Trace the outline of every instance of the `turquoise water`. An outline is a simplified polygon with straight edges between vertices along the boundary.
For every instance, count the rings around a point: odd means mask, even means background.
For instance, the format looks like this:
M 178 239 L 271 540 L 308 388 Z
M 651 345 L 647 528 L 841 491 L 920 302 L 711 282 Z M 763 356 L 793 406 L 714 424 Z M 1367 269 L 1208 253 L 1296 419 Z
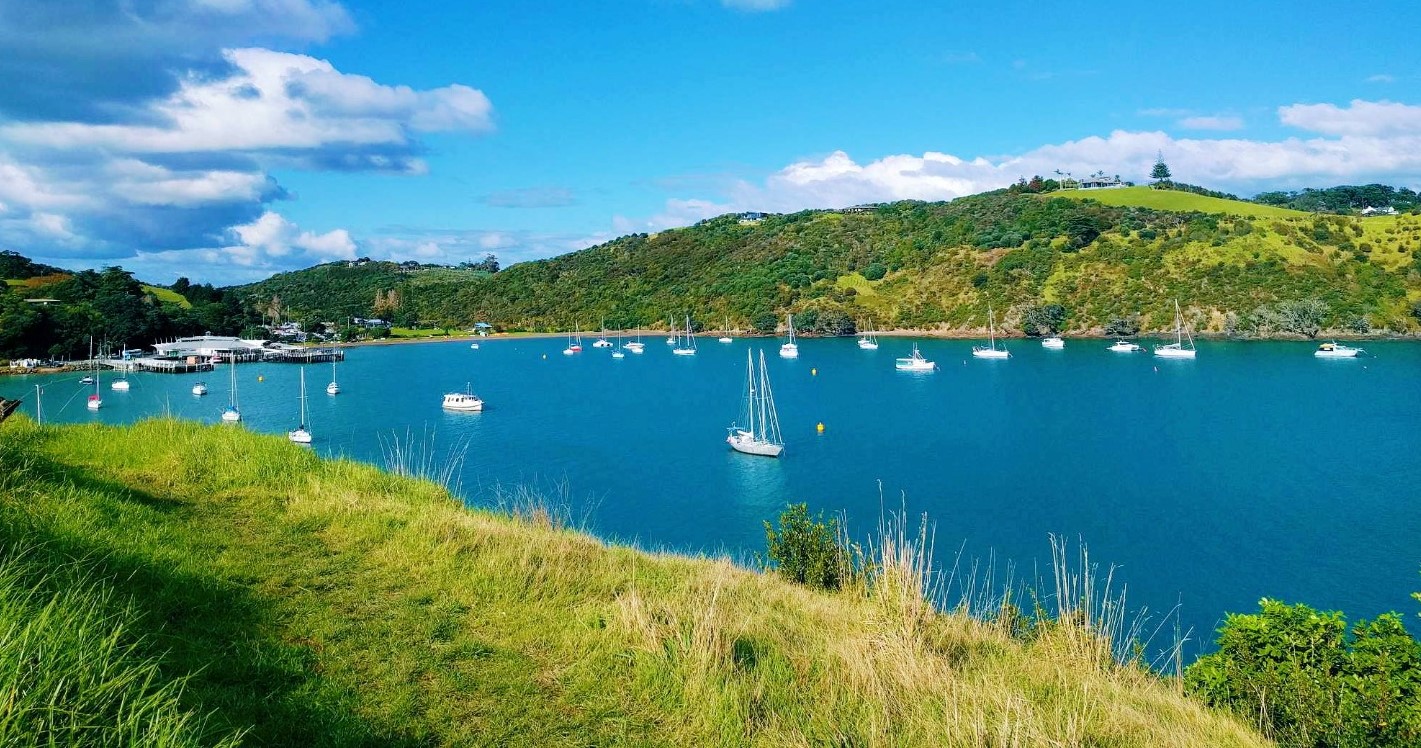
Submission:
M 311 426 L 317 451 L 380 463 L 380 436 L 434 428 L 441 446 L 468 440 L 462 490 L 472 503 L 488 501 L 493 485 L 565 486 L 577 516 L 587 510 L 594 532 L 651 547 L 730 553 L 743 558 L 764 548 L 762 522 L 792 500 L 833 512 L 843 508 L 857 531 L 875 526 L 883 503 L 935 519 L 938 554 L 948 568 L 957 552 L 1014 563 L 1020 576 L 1047 572 L 1050 532 L 1085 539 L 1095 560 L 1118 565 L 1131 605 L 1161 612 L 1181 603 L 1181 622 L 1206 641 L 1225 611 L 1250 611 L 1264 595 L 1367 616 L 1392 609 L 1415 612 L 1408 593 L 1421 588 L 1421 386 L 1421 344 L 1370 342 L 1371 359 L 1314 360 L 1312 344 L 1202 342 L 1197 361 L 1162 361 L 1145 354 L 1110 354 L 1104 341 L 1070 340 L 1065 351 L 1045 351 L 1032 341 L 1012 341 L 1009 362 L 970 360 L 970 341 L 921 340 L 920 347 L 942 369 L 932 375 L 895 372 L 892 359 L 907 354 L 911 341 L 886 338 L 877 352 L 860 351 L 851 340 L 804 340 L 797 362 L 779 359 L 775 340 L 702 341 L 697 357 L 674 357 L 660 337 L 646 339 L 646 354 L 614 361 L 604 349 L 564 357 L 561 339 L 485 341 L 479 350 L 454 342 L 352 349 L 338 371 L 343 394 L 327 397 L 330 366 L 307 366 Z M 122 423 L 164 412 L 215 424 L 226 399 L 227 371 L 204 375 L 213 392 L 203 399 L 188 393 L 196 375 L 134 375 L 128 394 L 103 389 L 105 408 L 87 413 L 76 376 L 0 378 L 0 395 L 25 397 L 32 416 L 33 384 L 44 382 L 46 413 L 53 421 Z M 724 445 L 725 429 L 741 407 L 746 348 L 765 351 L 787 445 L 780 461 L 735 454 Z M 297 365 L 251 364 L 238 367 L 245 428 L 280 434 L 297 425 Z M 439 398 L 470 381 L 489 406 L 483 414 L 444 413 Z

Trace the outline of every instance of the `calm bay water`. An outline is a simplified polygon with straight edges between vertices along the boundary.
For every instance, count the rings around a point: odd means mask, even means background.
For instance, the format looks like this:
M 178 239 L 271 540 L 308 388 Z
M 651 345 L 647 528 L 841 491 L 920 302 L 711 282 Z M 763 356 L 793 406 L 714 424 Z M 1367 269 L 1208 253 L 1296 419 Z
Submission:
M 646 354 L 614 361 L 604 349 L 564 357 L 562 339 L 433 343 L 352 349 L 337 373 L 344 393 L 327 397 L 330 365 L 307 366 L 311 429 L 319 452 L 380 463 L 380 437 L 434 428 L 439 449 L 467 439 L 462 489 L 472 503 L 487 501 L 492 485 L 566 485 L 578 511 L 591 506 L 591 529 L 607 537 L 652 547 L 749 555 L 764 548 L 762 524 L 792 500 L 831 512 L 844 509 L 856 531 L 876 525 L 882 503 L 935 519 L 938 555 L 947 567 L 957 552 L 1015 563 L 1020 577 L 1049 569 L 1049 532 L 1086 540 L 1094 560 L 1118 566 L 1132 606 L 1164 611 L 1180 602 L 1182 624 L 1207 641 L 1225 611 L 1251 611 L 1263 595 L 1369 616 L 1391 609 L 1414 612 L 1409 593 L 1421 588 L 1421 344 L 1369 342 L 1370 359 L 1314 360 L 1312 344 L 1203 342 L 1197 361 L 1159 361 L 1147 354 L 1110 354 L 1105 341 L 1070 340 L 1065 351 L 1044 351 L 1033 341 L 1010 341 L 1011 361 L 971 361 L 969 341 L 918 340 L 941 370 L 930 375 L 895 372 L 892 359 L 907 354 L 911 341 L 886 338 L 877 352 L 860 351 L 851 340 L 804 340 L 797 362 L 779 359 L 776 340 L 701 341 L 699 356 L 678 357 L 657 337 L 646 339 Z M 105 374 L 102 411 L 86 412 L 77 375 L 0 378 L 0 395 L 25 398 L 32 416 L 35 383 L 45 384 L 46 417 L 52 421 L 121 423 L 163 413 L 215 424 L 227 398 L 227 369 L 204 375 L 212 394 L 192 397 L 193 375 L 134 374 L 130 393 L 112 392 Z M 725 429 L 741 407 L 746 349 L 765 351 L 788 448 L 780 461 L 739 455 L 724 445 Z M 281 434 L 297 425 L 297 365 L 251 364 L 237 367 L 245 428 Z M 453 414 L 439 409 L 442 392 L 462 390 L 467 380 L 489 404 L 484 414 Z

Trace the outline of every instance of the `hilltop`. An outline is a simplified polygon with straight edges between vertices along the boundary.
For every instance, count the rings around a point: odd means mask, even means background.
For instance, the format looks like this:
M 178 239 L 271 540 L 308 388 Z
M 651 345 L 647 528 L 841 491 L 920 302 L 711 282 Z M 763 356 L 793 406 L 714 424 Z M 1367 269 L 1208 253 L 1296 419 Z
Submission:
M 1086 630 L 1067 624 L 1037 626 L 1024 636 L 1010 623 L 936 613 L 923 604 L 914 577 L 886 575 L 871 589 L 821 593 L 718 560 L 639 552 L 560 528 L 537 508 L 510 516 L 468 509 L 434 483 L 391 475 L 354 462 L 326 460 L 276 437 L 162 419 L 125 427 L 38 427 L 22 417 L 6 423 L 0 457 L 0 630 L 13 633 L 0 652 L 0 743 L 13 744 L 287 745 L 1005 745 L 1248 746 L 1265 742 L 1240 723 L 1180 695 L 1175 686 L 1135 666 L 1115 665 Z
M 1240 200 L 1226 199 L 1177 190 L 1157 189 L 1146 186 L 1133 186 L 1118 189 L 1072 190 L 1050 193 L 1050 197 L 1061 197 L 1083 200 L 1092 200 L 1105 205 L 1147 208 L 1155 210 L 1182 213 L 1194 212 L 1255 218 L 1307 218 L 1310 214 L 1306 212 Z

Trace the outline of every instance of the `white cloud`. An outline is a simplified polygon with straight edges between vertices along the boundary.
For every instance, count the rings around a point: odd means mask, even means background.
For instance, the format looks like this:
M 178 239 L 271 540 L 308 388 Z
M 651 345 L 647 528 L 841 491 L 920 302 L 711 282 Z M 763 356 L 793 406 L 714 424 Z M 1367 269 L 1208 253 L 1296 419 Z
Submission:
M 777 10 L 786 7 L 790 4 L 791 0 L 721 0 L 721 4 L 725 7 L 738 10 L 753 12 L 761 12 Z
M 1280 107 L 1278 111 L 1282 123 L 1308 131 L 1337 136 L 1369 136 L 1378 137 L 1408 134 L 1421 134 L 1421 106 L 1410 105 L 1386 101 L 1372 102 L 1354 99 L 1345 109 L 1329 103 L 1319 104 L 1298 104 Z
M 1365 81 L 1369 83 L 1392 83 L 1396 81 L 1396 76 L 1389 74 L 1375 74 L 1366 78 Z
M 1212 116 L 1196 116 L 1186 117 L 1179 120 L 1178 126 L 1184 129 L 1199 130 L 1230 131 L 1242 129 L 1244 125 L 1242 118 L 1235 116 L 1216 115 Z
M 938 152 L 892 155 L 861 163 L 842 151 L 791 163 L 758 183 L 741 180 L 725 190 L 721 200 L 676 198 L 667 202 L 663 212 L 643 222 L 619 217 L 613 223 L 618 231 L 684 225 L 714 214 L 746 210 L 790 211 L 905 199 L 945 200 L 1006 186 L 1021 177 L 1054 176 L 1056 169 L 1080 176 L 1101 170 L 1131 181 L 1145 181 L 1157 154 L 1162 153 L 1178 180 L 1246 194 L 1263 187 L 1333 184 L 1344 181 L 1389 180 L 1414 184 L 1421 179 L 1421 107 L 1357 101 L 1346 110 L 1328 105 L 1302 105 L 1278 110 L 1283 122 L 1322 133 L 1319 137 L 1267 141 L 1235 138 L 1176 138 L 1159 131 L 1122 131 L 1039 147 L 1016 155 L 966 158 Z
M 254 48 L 227 50 L 223 56 L 238 69 L 233 76 L 214 81 L 195 74 L 186 77 L 178 91 L 150 108 L 154 119 L 164 125 L 61 123 L 19 123 L 0 128 L 0 139 L 28 145 L 62 149 L 102 148 L 128 154 L 317 149 L 329 146 L 412 145 L 407 130 L 485 132 L 492 128 L 490 101 L 479 91 L 460 84 L 421 92 L 405 86 L 383 86 L 364 76 L 340 73 L 328 62 L 308 56 Z
M 316 262 L 325 262 L 335 259 L 355 259 L 357 246 L 345 229 L 337 229 L 321 234 L 303 230 L 272 210 L 250 223 L 233 227 L 231 233 L 240 241 L 239 245 L 225 248 L 235 256 L 246 259 L 241 264 L 253 264 L 263 258 L 282 257 L 297 252 L 312 258 L 320 258 Z

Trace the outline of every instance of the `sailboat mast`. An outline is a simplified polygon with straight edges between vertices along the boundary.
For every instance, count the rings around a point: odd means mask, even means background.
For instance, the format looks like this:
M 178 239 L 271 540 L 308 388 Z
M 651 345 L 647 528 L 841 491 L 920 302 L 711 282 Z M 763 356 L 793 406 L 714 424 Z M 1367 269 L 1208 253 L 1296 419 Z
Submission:
M 747 349 L 747 381 L 748 391 L 747 396 L 748 426 L 748 430 L 753 436 L 757 433 L 755 429 L 757 401 L 756 400 L 755 373 L 752 354 Z

